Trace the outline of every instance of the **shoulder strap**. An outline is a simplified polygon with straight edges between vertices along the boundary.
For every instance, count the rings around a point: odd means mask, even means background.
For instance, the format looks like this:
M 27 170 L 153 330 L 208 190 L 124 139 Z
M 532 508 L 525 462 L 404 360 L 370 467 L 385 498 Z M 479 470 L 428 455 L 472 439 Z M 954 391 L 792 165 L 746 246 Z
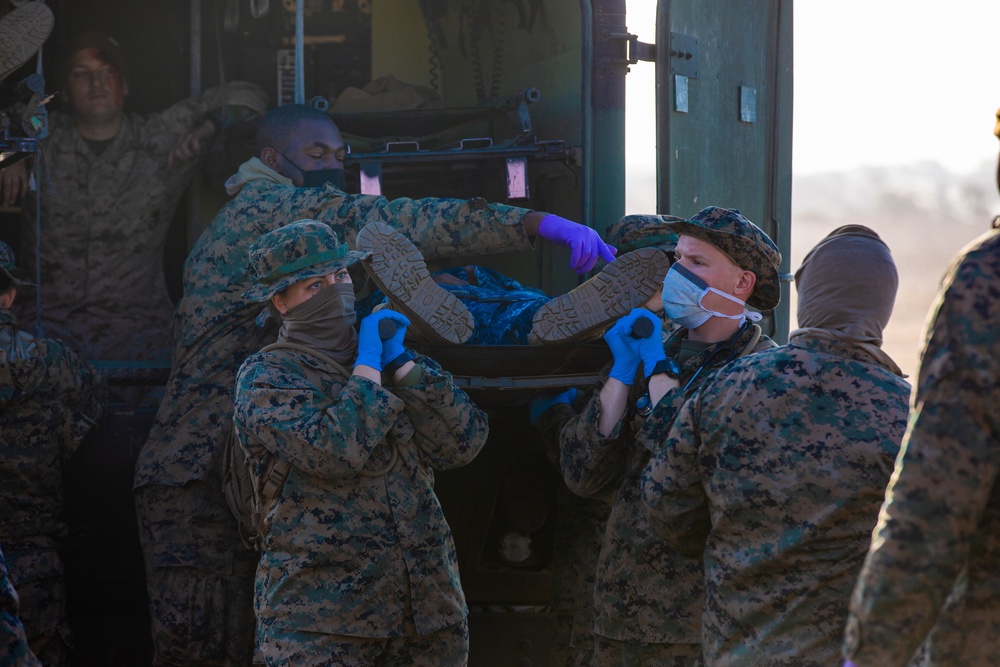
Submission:
M 327 355 L 313 348 L 297 343 L 286 341 L 278 341 L 261 348 L 260 352 L 264 352 L 282 348 L 295 350 L 306 353 L 318 358 L 334 367 L 338 372 L 346 378 L 350 377 L 351 373 L 342 365 Z
M 287 341 L 278 341 L 261 348 L 260 353 L 281 348 L 297 350 L 311 355 L 324 361 L 332 366 L 346 378 L 350 378 L 351 374 L 347 369 L 327 355 L 305 345 Z M 398 452 L 396 447 L 391 441 L 388 442 L 390 449 L 390 461 L 382 469 L 372 472 L 361 470 L 358 474 L 365 477 L 378 477 L 384 475 L 394 467 L 398 458 Z M 287 469 L 277 489 L 280 490 L 280 484 L 284 484 L 284 479 L 287 475 Z

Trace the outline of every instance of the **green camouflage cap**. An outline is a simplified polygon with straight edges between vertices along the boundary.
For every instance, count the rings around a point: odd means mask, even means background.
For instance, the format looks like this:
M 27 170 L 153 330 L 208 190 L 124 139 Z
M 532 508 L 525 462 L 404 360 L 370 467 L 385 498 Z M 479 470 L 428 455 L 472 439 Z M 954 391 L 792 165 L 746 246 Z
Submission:
M 668 222 L 669 226 L 680 235 L 688 235 L 707 242 L 725 253 L 742 269 L 752 271 L 757 279 L 754 291 L 746 303 L 763 312 L 773 310 L 780 301 L 780 287 L 778 272 L 781 260 L 781 254 L 774 242 L 758 227 L 746 218 L 737 210 L 711 206 L 703 209 L 689 219 Z
M 339 243 L 337 235 L 327 224 L 304 218 L 263 235 L 249 247 L 249 273 L 257 283 L 243 294 L 244 298 L 258 302 L 267 300 L 296 282 L 312 277 L 326 275 L 351 265 L 368 257 L 370 253 L 348 249 L 347 243 Z
M 26 286 L 35 287 L 34 283 L 28 280 L 20 269 L 15 264 L 14 254 L 11 248 L 5 243 L 0 240 L 0 272 L 4 275 L 16 286 Z
M 627 215 L 606 228 L 606 239 L 609 244 L 617 248 L 619 255 L 644 247 L 654 247 L 669 253 L 674 251 L 678 238 L 677 233 L 668 225 L 672 222 L 683 222 L 683 218 L 667 215 L 642 214 L 644 215 Z

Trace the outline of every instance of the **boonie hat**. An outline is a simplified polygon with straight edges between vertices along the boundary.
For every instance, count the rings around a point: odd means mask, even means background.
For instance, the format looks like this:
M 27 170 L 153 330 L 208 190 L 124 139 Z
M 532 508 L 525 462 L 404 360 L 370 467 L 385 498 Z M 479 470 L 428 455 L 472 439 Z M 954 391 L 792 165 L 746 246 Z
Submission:
M 747 219 L 737 210 L 712 206 L 703 209 L 686 221 L 679 219 L 666 223 L 679 235 L 688 235 L 707 242 L 722 251 L 740 267 L 753 272 L 757 279 L 754 291 L 746 304 L 764 312 L 772 310 L 780 303 L 780 287 L 778 272 L 781 261 L 781 254 L 774 242 L 758 227 Z
M 244 298 L 256 302 L 265 301 L 296 282 L 312 277 L 326 275 L 351 265 L 368 257 L 370 253 L 348 249 L 347 243 L 339 243 L 337 235 L 327 224 L 309 219 L 296 221 L 261 236 L 249 249 L 249 273 L 257 283 L 243 294 Z
M 677 234 L 669 225 L 673 222 L 684 222 L 683 218 L 667 215 L 640 214 L 642 215 L 627 215 L 606 228 L 606 239 L 609 244 L 616 247 L 619 255 L 627 252 L 646 247 L 654 247 L 669 253 L 675 250 L 678 238 Z
M 0 272 L 10 280 L 15 286 L 28 286 L 33 287 L 36 285 L 27 279 L 24 274 L 15 264 L 14 254 L 11 248 L 5 243 L 0 240 Z

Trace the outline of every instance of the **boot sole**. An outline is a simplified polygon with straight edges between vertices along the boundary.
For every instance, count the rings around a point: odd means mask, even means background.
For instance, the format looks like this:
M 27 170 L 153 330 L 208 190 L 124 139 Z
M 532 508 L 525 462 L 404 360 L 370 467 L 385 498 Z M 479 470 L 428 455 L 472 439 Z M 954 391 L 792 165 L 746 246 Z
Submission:
M 550 301 L 537 311 L 533 319 L 532 337 L 543 343 L 564 343 L 589 339 L 635 308 L 641 306 L 662 289 L 663 281 L 670 265 L 667 254 L 655 248 L 642 248 L 623 255 L 607 265 L 600 273 L 573 290 Z
M 372 280 L 388 298 L 393 308 L 409 317 L 415 334 L 425 337 L 428 342 L 462 344 L 472 336 L 475 328 L 475 320 L 471 313 L 459 299 L 434 282 L 418 249 L 399 231 L 385 223 L 372 222 L 359 231 L 356 242 L 358 249 L 370 252 L 372 256 L 362 262 Z
M 29 60 L 39 50 L 51 33 L 54 23 L 52 11 L 45 5 L 34 1 L 11 11 L 0 20 L 0 80 L 4 78 Z

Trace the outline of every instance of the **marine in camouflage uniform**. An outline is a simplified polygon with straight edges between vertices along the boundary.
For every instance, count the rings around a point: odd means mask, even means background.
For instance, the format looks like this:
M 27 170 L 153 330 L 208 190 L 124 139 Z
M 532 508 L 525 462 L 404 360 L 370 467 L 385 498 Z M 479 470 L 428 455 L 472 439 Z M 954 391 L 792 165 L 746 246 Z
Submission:
M 700 562 L 681 556 L 660 539 L 650 524 L 640 498 L 640 476 L 651 455 L 648 443 L 664 437 L 682 403 L 717 369 L 736 358 L 775 346 L 746 315 L 723 329 L 732 332 L 716 342 L 689 339 L 693 330 L 681 326 L 661 347 L 660 356 L 677 363 L 677 377 L 657 401 L 650 390 L 665 377 L 657 366 L 637 375 L 630 387 L 610 375 L 615 368 L 608 369 L 580 412 L 565 423 L 560 430 L 562 475 L 570 489 L 580 495 L 612 502 L 597 567 L 594 597 L 595 665 L 640 663 L 690 665 L 699 663 L 701 606 L 704 592 Z M 780 295 L 777 273 L 781 255 L 768 237 L 737 211 L 709 206 L 689 220 L 670 218 L 665 224 L 678 235 L 677 261 L 670 271 L 689 261 L 681 250 L 692 251 L 703 244 L 722 252 L 741 276 L 747 271 L 755 277 L 745 302 L 765 312 L 777 306 Z M 619 416 L 605 436 L 601 433 L 602 411 L 614 414 L 604 397 L 611 382 L 623 385 Z M 653 397 L 651 412 L 645 418 L 636 406 Z M 666 314 L 682 326 L 685 320 L 664 302 Z M 721 317 L 708 318 L 709 327 Z M 636 438 L 641 429 L 647 432 L 644 438 Z M 694 328 L 704 330 L 705 321 Z
M 122 111 L 122 97 L 127 94 L 127 72 L 121 48 L 106 35 L 89 31 L 71 43 L 62 78 L 63 90 L 69 91 L 73 113 L 51 113 L 49 136 L 44 140 L 40 221 L 41 237 L 37 237 L 35 196 L 25 197 L 21 229 L 21 257 L 29 275 L 36 275 L 36 242 L 40 264 L 41 320 L 46 335 L 61 339 L 89 359 L 167 360 L 170 354 L 172 305 L 165 282 L 163 258 L 168 227 L 183 193 L 194 177 L 197 159 L 181 159 L 173 148 L 194 135 L 206 142 L 215 132 L 209 118 L 219 117 L 223 108 L 233 114 L 263 114 L 266 99 L 262 90 L 249 83 L 235 82 L 210 89 L 199 98 L 188 98 L 161 112 L 143 116 Z M 122 126 L 113 137 L 100 141 L 87 140 L 79 129 L 81 107 L 117 90 L 117 111 Z M 108 79 L 102 71 L 82 72 L 90 75 L 90 89 L 77 89 L 71 81 L 80 65 L 75 59 L 80 52 L 93 54 L 91 64 L 112 69 Z M 36 314 L 33 300 L 22 303 L 22 321 L 33 325 Z
M 11 580 L 21 594 L 21 617 L 31 646 L 45 664 L 59 665 L 65 657 L 69 629 L 66 623 L 63 569 L 58 550 L 67 530 L 61 519 L 63 502 L 61 467 L 71 454 L 75 452 L 90 429 L 103 417 L 107 399 L 105 385 L 99 376 L 66 345 L 53 339 L 37 338 L 15 328 L 15 318 L 9 309 L 19 286 L 31 286 L 15 265 L 11 249 L 0 241 L 0 421 L 0 542 L 6 551 Z
M 353 248 L 358 230 L 370 221 L 384 221 L 401 230 L 429 259 L 532 249 L 532 242 L 522 221 L 531 211 L 477 199 L 389 199 L 366 195 L 349 195 L 331 184 L 301 188 L 291 180 L 300 173 L 279 159 L 273 164 L 288 171 L 289 177 L 253 157 L 226 184 L 233 197 L 202 234 L 184 265 L 184 295 L 175 314 L 172 368 L 154 425 L 137 461 L 134 484 L 151 600 L 154 605 L 154 639 L 158 652 L 198 654 L 196 646 L 223 642 L 222 635 L 241 636 L 249 643 L 250 627 L 219 629 L 223 618 L 243 618 L 243 613 L 215 614 L 213 600 L 235 599 L 226 609 L 235 609 L 252 584 L 254 554 L 244 548 L 221 491 L 221 456 L 233 409 L 233 390 L 240 363 L 278 335 L 276 325 L 261 307 L 241 295 L 254 284 L 246 269 L 249 245 L 262 235 L 305 217 L 325 223 Z M 304 120 L 293 115 L 291 134 L 309 132 L 317 121 L 307 114 Z M 268 119 L 295 112 L 296 104 L 269 111 Z M 203 595 L 191 597 L 184 592 L 198 578 Z M 321 128 L 340 134 L 327 116 L 320 114 Z M 167 506 L 177 508 L 176 517 L 160 516 Z M 199 511 L 203 518 L 196 522 L 186 519 Z M 264 141 L 268 156 L 277 152 Z
M 19 602 L 17 594 L 8 577 L 6 563 L 1 549 L 0 551 L 0 667 L 40 667 L 41 664 L 31 651 L 27 642 L 22 624 L 18 616 L 18 610 Z
M 1000 497 L 997 483 L 1000 460 L 1000 414 L 997 409 L 1000 358 L 1000 232 L 996 228 L 967 246 L 950 267 L 929 319 L 909 425 L 866 560 L 853 592 L 843 654 L 857 665 L 887 667 L 904 664 L 927 637 L 929 665 L 992 665 L 1000 654 L 1000 580 L 996 565 L 1000 560 Z
M 553 611 L 556 616 L 557 632 L 554 642 L 553 666 L 562 667 L 581 667 L 591 664 L 594 644 L 593 613 L 594 583 L 605 527 L 612 503 L 605 498 L 584 498 L 574 493 L 563 483 L 559 488 L 557 498 L 558 517 L 553 580 Z M 618 250 L 618 256 L 643 248 L 655 248 L 667 254 L 667 263 L 676 245 L 677 235 L 669 229 L 668 223 L 679 218 L 655 215 L 628 215 L 606 228 L 605 239 Z M 543 450 L 555 469 L 560 469 L 560 430 L 583 404 L 583 396 L 574 390 L 563 400 L 545 401 L 534 422 L 538 427 Z M 677 327 L 664 317 L 662 324 L 664 330 L 672 330 Z M 579 395 L 580 405 L 573 403 Z M 585 290 L 583 284 L 577 290 Z
M 703 659 L 706 665 L 824 666 L 837 664 L 850 594 L 863 560 L 906 425 L 910 387 L 893 361 L 881 349 L 882 333 L 892 311 L 899 279 L 889 250 L 872 230 L 853 224 L 834 231 L 807 255 L 795 277 L 799 296 L 798 329 L 790 334 L 789 344 L 742 358 L 714 374 L 680 409 L 663 442 L 659 425 L 649 418 L 637 437 L 653 454 L 642 479 L 642 497 L 654 528 L 679 554 L 703 561 L 705 590 L 702 624 Z
M 290 465 L 290 472 L 272 506 L 265 509 L 267 530 L 256 580 L 255 611 L 260 627 L 261 651 L 268 665 L 378 664 L 392 654 L 399 664 L 464 664 L 467 656 L 467 608 L 459 579 L 457 557 L 449 528 L 433 489 L 434 471 L 467 465 L 484 445 L 489 432 L 486 417 L 431 358 L 415 357 L 401 346 L 405 327 L 394 340 L 400 353 L 390 352 L 391 340 L 379 341 L 378 321 L 391 318 L 399 327 L 409 323 L 401 314 L 386 310 L 368 316 L 354 334 L 353 289 L 347 284 L 332 284 L 299 305 L 289 303 L 278 342 L 305 344 L 331 358 L 298 349 L 267 349 L 249 357 L 238 371 L 234 417 L 241 443 L 252 452 L 263 449 Z M 251 249 L 251 264 L 260 282 L 245 295 L 256 301 L 270 299 L 279 310 L 291 285 L 312 283 L 313 277 L 332 274 L 368 253 L 354 251 L 337 256 L 329 250 L 339 245 L 335 234 L 323 224 L 305 220 L 265 235 Z M 324 328 L 303 339 L 307 320 L 300 309 L 318 304 Z M 353 371 L 334 365 L 354 358 Z

